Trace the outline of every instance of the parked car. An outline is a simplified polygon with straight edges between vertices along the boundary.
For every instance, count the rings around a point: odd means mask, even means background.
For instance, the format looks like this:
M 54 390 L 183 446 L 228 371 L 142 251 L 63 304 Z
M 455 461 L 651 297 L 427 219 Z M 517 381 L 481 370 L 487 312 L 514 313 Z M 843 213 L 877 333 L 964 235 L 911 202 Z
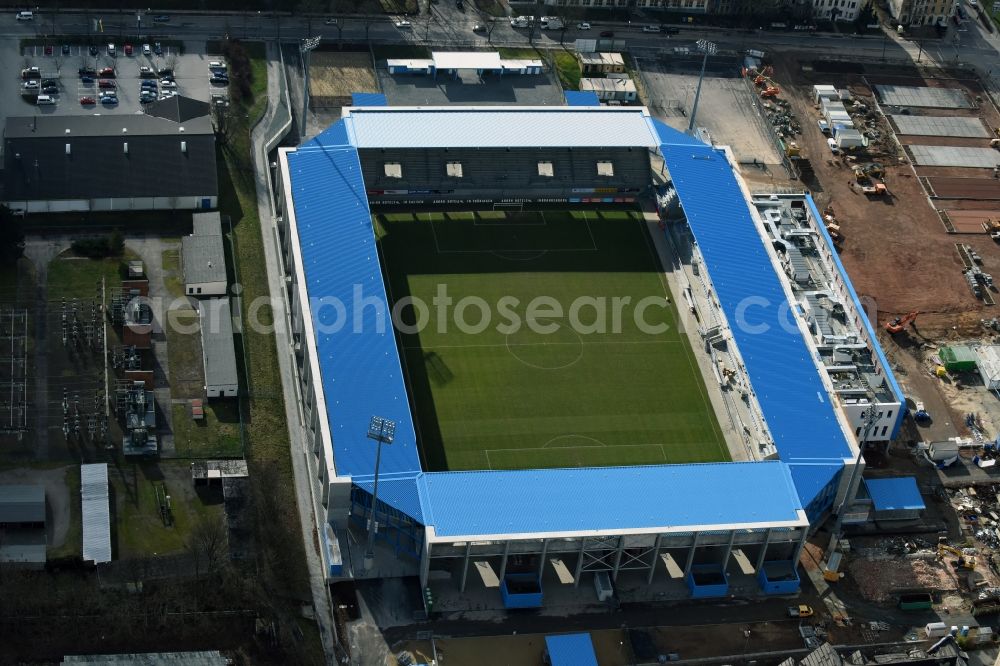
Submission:
M 168 77 L 172 79 L 174 72 L 173 68 L 160 68 L 157 72 L 161 78 L 166 78 Z
M 212 76 L 210 79 L 210 83 L 218 85 L 229 85 L 229 78 L 225 76 Z
M 23 83 L 22 88 L 25 90 L 38 90 L 41 86 L 39 80 L 30 80 Z
M 95 77 L 89 75 L 85 75 L 80 78 L 81 84 L 85 84 L 89 85 L 95 83 Z
M 403 20 L 395 22 L 395 26 L 398 29 L 412 29 L 412 24 L 408 21 Z
M 48 95 L 39 95 L 36 100 L 36 105 L 54 105 L 58 102 L 55 98 Z
M 61 51 L 63 55 L 69 55 L 71 50 L 69 44 L 63 44 L 61 48 Z
M 614 32 L 612 31 L 604 31 L 600 32 L 600 37 L 605 38 L 609 38 L 614 37 Z
M 840 153 L 840 150 L 835 139 L 833 138 L 828 138 L 827 143 L 832 153 L 836 155 Z
M 158 56 L 162 55 L 163 51 L 160 42 L 154 42 L 153 49 L 154 53 Z
M 146 43 L 142 45 L 142 54 L 145 56 L 151 56 L 152 54 L 152 49 L 150 44 Z
M 148 90 L 156 91 L 158 88 L 157 82 L 152 80 L 144 80 L 141 84 L 141 90 L 145 91 Z
M 22 79 L 40 78 L 40 69 L 36 66 L 32 66 L 21 70 L 21 75 Z
M 227 66 L 225 62 L 219 61 L 210 61 L 208 64 L 209 71 L 213 71 L 220 70 L 225 71 L 227 70 Z
M 79 75 L 81 78 L 88 77 L 97 77 L 97 72 L 93 68 L 83 67 L 78 70 Z
M 116 47 L 114 43 L 109 43 L 107 46 L 107 55 L 111 57 L 116 57 L 117 53 Z
M 49 56 L 53 55 L 53 46 L 49 45 L 45 45 L 47 46 L 44 46 L 44 55 Z
M 97 86 L 101 89 L 108 89 L 113 90 L 117 88 L 116 82 L 114 80 L 106 79 L 100 79 Z
M 577 29 L 580 30 L 589 30 L 591 29 L 591 25 L 587 22 L 581 22 L 577 24 Z
M 152 78 L 156 78 L 157 74 L 151 67 L 147 66 L 140 66 L 139 70 L 139 74 L 140 78 L 145 78 L 147 79 Z
M 58 81 L 54 79 L 45 79 L 41 81 L 41 85 L 42 87 L 51 86 L 56 86 L 58 85 Z
M 166 79 L 162 79 L 159 84 L 161 88 L 166 90 L 171 89 L 176 89 L 177 85 L 174 81 Z
M 165 91 L 160 94 L 159 99 L 161 100 L 168 99 L 177 95 L 177 91 Z
M 115 78 L 116 74 L 114 68 L 110 67 L 104 67 L 99 72 L 99 76 L 107 78 Z
M 164 23 L 170 21 L 170 17 L 166 15 L 157 15 L 152 17 L 152 21 L 155 23 Z
M 95 105 L 96 101 L 93 97 L 89 96 L 80 97 L 80 104 L 86 106 L 91 105 Z
M 97 56 L 99 53 L 99 49 L 97 45 L 91 45 L 89 48 L 89 54 L 92 56 Z
M 16 14 L 16 21 L 28 21 L 33 20 L 34 16 L 31 11 L 21 11 Z
M 661 26 L 661 32 L 668 35 L 674 35 L 679 34 L 680 30 L 679 28 L 672 26 Z
M 109 106 L 114 106 L 118 104 L 118 99 L 115 95 L 114 97 L 110 96 L 105 96 L 100 99 L 102 105 Z
M 128 43 L 127 42 L 124 46 L 124 51 L 125 55 L 131 57 L 133 54 L 133 48 L 132 44 Z
M 330 17 L 332 18 L 327 18 L 324 23 L 326 25 L 338 25 L 338 18 L 334 18 Z
M 661 29 L 657 26 L 651 25 L 647 25 L 642 27 L 642 33 L 659 33 Z
M 52 85 L 50 86 L 43 86 L 41 90 L 42 93 L 50 95 L 58 94 L 60 89 L 56 86 Z

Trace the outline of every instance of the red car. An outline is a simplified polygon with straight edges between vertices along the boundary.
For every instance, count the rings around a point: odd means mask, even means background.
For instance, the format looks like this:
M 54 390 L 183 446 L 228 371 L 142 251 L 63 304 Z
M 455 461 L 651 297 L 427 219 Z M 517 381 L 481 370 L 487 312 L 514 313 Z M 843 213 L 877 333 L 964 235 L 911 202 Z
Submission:
M 98 83 L 99 88 L 104 89 L 116 89 L 116 85 L 115 81 L 107 79 L 101 79 Z
M 115 70 L 111 67 L 105 67 L 99 71 L 99 76 L 104 77 L 115 78 Z
M 93 97 L 85 96 L 80 98 L 80 104 L 85 106 L 90 105 L 95 105 L 96 101 Z
M 132 56 L 133 54 L 133 47 L 130 43 L 126 43 L 124 46 L 124 51 L 126 56 Z
M 44 48 L 44 55 L 49 56 L 53 55 L 53 47 L 50 45 L 46 45 Z

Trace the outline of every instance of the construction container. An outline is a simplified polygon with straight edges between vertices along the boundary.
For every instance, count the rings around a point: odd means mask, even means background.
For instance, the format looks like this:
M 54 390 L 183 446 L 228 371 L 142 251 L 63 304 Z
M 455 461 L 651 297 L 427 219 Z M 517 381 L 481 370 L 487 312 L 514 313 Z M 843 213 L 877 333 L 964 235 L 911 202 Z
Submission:
M 939 349 L 939 356 L 943 364 L 948 372 L 965 372 L 974 371 L 977 366 L 977 358 L 974 350 L 970 347 L 963 345 L 956 345 L 954 346 L 944 346 Z
M 916 593 L 912 594 L 905 594 L 900 596 L 898 605 L 899 609 L 906 611 L 923 610 L 928 610 L 932 608 L 933 604 L 933 597 L 928 593 Z
M 928 457 L 935 462 L 941 462 L 949 460 L 958 456 L 959 452 L 959 444 L 954 441 L 948 440 L 944 441 L 931 442 L 928 448 Z
M 821 100 L 825 99 L 832 100 L 839 100 L 840 98 L 838 90 L 835 86 L 826 84 L 828 85 L 813 85 L 814 97 L 814 103 L 821 103 Z
M 852 148 L 863 147 L 867 145 L 867 140 L 862 134 L 852 127 L 845 127 L 836 131 L 835 140 L 839 148 L 843 149 Z
M 932 623 L 928 623 L 925 627 L 927 638 L 939 638 L 949 634 L 949 626 L 942 622 L 934 622 Z

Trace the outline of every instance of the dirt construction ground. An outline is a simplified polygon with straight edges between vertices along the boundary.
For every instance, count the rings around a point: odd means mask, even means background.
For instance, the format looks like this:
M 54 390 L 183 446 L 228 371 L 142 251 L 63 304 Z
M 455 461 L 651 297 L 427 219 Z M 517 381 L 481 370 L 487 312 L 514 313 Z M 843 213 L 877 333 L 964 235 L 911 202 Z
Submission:
M 996 307 L 985 306 L 975 298 L 962 275 L 963 265 L 955 248 L 955 242 L 967 243 L 984 258 L 983 270 L 1000 276 L 1000 248 L 986 235 L 948 235 L 937 211 L 932 207 L 910 165 L 899 160 L 901 154 L 892 139 L 875 145 L 875 153 L 858 161 L 877 161 L 886 166 L 885 180 L 890 196 L 866 198 L 855 185 L 849 162 L 844 158 L 833 155 L 814 121 L 820 116 L 812 101 L 813 84 L 830 84 L 849 89 L 853 96 L 872 107 L 874 99 L 864 74 L 805 71 L 800 66 L 810 62 L 805 54 L 803 62 L 792 56 L 775 62 L 775 78 L 804 126 L 801 141 L 803 156 L 811 162 L 816 178 L 803 182 L 812 191 L 820 210 L 831 208 L 845 238 L 839 253 L 860 296 L 872 299 L 877 310 L 878 325 L 895 316 L 916 310 L 921 312 L 917 325 L 924 334 L 937 335 L 950 329 L 972 333 L 981 331 L 980 318 L 995 316 Z M 920 79 L 915 69 L 878 68 L 879 82 L 913 85 L 944 85 Z M 947 169 L 951 173 L 931 174 L 937 176 L 978 176 L 974 169 Z M 974 97 L 978 92 L 965 80 L 948 80 L 947 86 L 968 88 Z M 997 126 L 994 109 L 983 107 L 979 109 L 990 125 Z

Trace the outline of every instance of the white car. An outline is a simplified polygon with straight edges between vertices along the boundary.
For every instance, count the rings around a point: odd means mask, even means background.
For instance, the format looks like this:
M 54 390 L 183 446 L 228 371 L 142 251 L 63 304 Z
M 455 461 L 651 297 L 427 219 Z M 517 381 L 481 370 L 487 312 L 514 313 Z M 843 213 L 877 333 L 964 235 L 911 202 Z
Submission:
M 647 33 L 659 33 L 660 31 L 659 26 L 647 25 L 642 27 L 642 32 Z
M 163 100 L 168 99 L 177 95 L 176 91 L 169 90 L 161 93 L 158 99 Z
M 152 49 L 150 44 L 146 43 L 142 45 L 142 54 L 145 56 L 151 56 L 152 54 Z
M 582 22 L 577 25 L 577 29 L 580 30 L 589 30 L 591 29 L 591 25 L 587 22 Z
M 21 11 L 17 13 L 16 18 L 17 21 L 28 21 L 33 20 L 34 17 L 32 11 Z
M 29 80 L 24 83 L 22 87 L 26 90 L 36 90 L 40 88 L 40 81 L 36 80 Z
M 395 22 L 395 26 L 398 29 L 412 29 L 412 24 L 408 21 L 403 20 Z
M 159 82 L 160 87 L 165 90 L 177 89 L 177 84 L 173 81 L 166 79 L 164 79 Z
M 107 46 L 107 52 L 108 56 L 113 57 L 115 57 L 117 52 L 116 47 L 114 43 L 109 43 Z
M 831 138 L 827 138 L 827 143 L 831 151 L 835 155 L 840 153 L 840 149 L 835 139 Z

